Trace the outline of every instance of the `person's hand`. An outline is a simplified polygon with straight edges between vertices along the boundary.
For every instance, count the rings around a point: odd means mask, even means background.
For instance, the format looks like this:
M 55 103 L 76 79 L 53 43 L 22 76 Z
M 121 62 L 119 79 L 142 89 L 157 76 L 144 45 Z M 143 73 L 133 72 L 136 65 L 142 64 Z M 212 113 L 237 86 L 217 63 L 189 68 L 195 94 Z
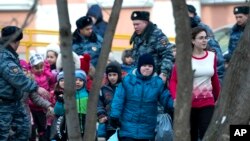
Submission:
M 121 124 L 118 118 L 110 117 L 110 124 L 113 128 L 117 129 L 115 128 L 121 127 Z
M 45 89 L 41 87 L 38 87 L 37 92 L 38 94 L 47 99 L 50 99 L 50 95 L 48 91 Z
M 107 116 L 103 116 L 105 117 L 100 118 L 99 121 L 101 123 L 105 123 L 107 120 Z
M 164 83 L 166 83 L 167 77 L 165 73 L 160 73 L 159 77 L 163 80 Z
M 54 108 L 50 106 L 47 108 L 47 116 L 53 116 L 54 114 Z

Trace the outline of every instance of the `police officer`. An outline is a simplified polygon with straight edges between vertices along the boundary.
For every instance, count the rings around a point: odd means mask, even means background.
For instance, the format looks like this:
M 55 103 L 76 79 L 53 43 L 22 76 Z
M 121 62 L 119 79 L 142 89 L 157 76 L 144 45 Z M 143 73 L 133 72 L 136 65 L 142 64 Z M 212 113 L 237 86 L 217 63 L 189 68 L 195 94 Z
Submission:
M 21 104 L 22 92 L 37 92 L 40 94 L 49 94 L 46 90 L 38 86 L 35 82 L 30 79 L 26 77 L 21 68 L 19 62 L 18 54 L 16 52 L 17 49 L 23 36 L 21 29 L 15 26 L 7 26 L 2 29 L 1 32 L 0 58 L 1 61 L 0 66 L 0 140 L 3 141 L 12 140 L 9 135 L 11 126 L 15 127 L 15 129 L 11 129 L 16 133 L 12 136 L 14 140 L 23 141 L 27 141 L 29 136 L 29 120 L 25 109 L 23 104 Z
M 224 60 L 223 56 L 219 43 L 215 40 L 213 32 L 211 28 L 207 25 L 202 22 L 201 21 L 200 17 L 197 15 L 196 8 L 192 5 L 187 5 L 188 13 L 188 14 L 190 18 L 191 28 L 197 27 L 201 27 L 205 29 L 207 33 L 208 39 L 208 46 L 213 50 L 216 52 L 217 62 L 217 73 L 220 81 L 221 83 L 224 75 L 225 69 L 224 64 Z
M 248 19 L 249 13 L 249 7 L 247 6 L 237 6 L 235 7 L 234 8 L 234 13 L 236 20 L 236 24 L 232 27 L 230 35 L 228 50 L 228 53 L 230 57 L 228 58 L 231 58 L 231 56 L 233 53 L 235 49 L 236 48 L 240 38 L 242 35 L 246 25 Z
M 76 54 L 81 55 L 85 54 L 83 53 L 88 53 L 91 57 L 91 64 L 94 66 L 96 66 L 101 50 L 101 46 L 103 41 L 102 37 L 94 32 L 93 31 L 93 23 L 91 18 L 87 16 L 85 16 L 80 18 L 76 21 L 76 23 L 77 29 L 74 31 L 73 36 L 73 50 Z
M 131 16 L 131 20 L 132 20 L 135 31 L 132 36 L 130 42 L 131 45 L 133 42 L 132 55 L 132 56 L 135 62 L 133 63 L 137 64 L 139 57 L 144 54 L 147 53 L 151 54 L 153 57 L 156 65 L 155 69 L 158 74 L 162 79 L 165 82 L 169 77 L 171 72 L 172 66 L 173 56 L 171 48 L 167 46 L 170 44 L 167 37 L 166 36 L 157 26 L 150 21 L 149 20 L 150 15 L 149 12 L 145 11 L 134 11 Z

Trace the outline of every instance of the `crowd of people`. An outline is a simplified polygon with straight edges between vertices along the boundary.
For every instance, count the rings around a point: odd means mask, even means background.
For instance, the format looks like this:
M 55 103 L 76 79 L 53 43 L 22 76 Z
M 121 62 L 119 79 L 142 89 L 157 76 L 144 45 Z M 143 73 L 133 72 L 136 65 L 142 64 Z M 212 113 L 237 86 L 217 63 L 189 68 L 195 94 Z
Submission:
M 107 140 L 119 130 L 118 135 L 120 141 L 151 141 L 155 139 L 157 122 L 157 116 L 159 113 L 159 107 L 163 107 L 163 112 L 173 118 L 174 108 L 174 102 L 176 98 L 177 88 L 177 68 L 175 64 L 176 49 L 176 45 L 169 42 L 167 36 L 150 19 L 150 13 L 146 11 L 135 11 L 131 13 L 131 18 L 134 28 L 134 32 L 130 38 L 131 49 L 124 50 L 121 57 L 122 64 L 112 58 L 107 64 L 102 86 L 100 91 L 97 108 L 97 121 L 106 134 L 101 136 Z M 11 140 L 25 141 L 29 140 L 50 141 L 48 140 L 67 141 L 67 131 L 64 104 L 64 74 L 62 64 L 62 58 L 59 45 L 53 43 L 47 46 L 47 50 L 45 55 L 38 53 L 31 54 L 29 61 L 19 59 L 17 52 L 16 52 L 23 37 L 22 29 L 15 26 L 7 26 L 1 29 L 1 42 L 0 57 L 3 62 L 0 65 L 0 140 L 6 141 Z M 249 12 L 249 6 L 238 6 L 234 8 L 234 12 L 237 22 L 233 27 L 230 37 L 229 46 L 229 53 L 223 56 L 220 47 L 208 25 L 202 23 L 199 16 L 197 15 L 195 7 L 191 5 L 187 5 L 192 31 L 191 35 L 192 55 L 191 64 L 194 71 L 193 80 L 192 103 L 190 121 L 191 129 L 190 133 L 192 141 L 197 141 L 202 139 L 206 131 L 213 114 L 215 104 L 218 99 L 222 83 L 225 70 L 244 30 L 247 20 Z M 105 33 L 107 23 L 103 19 L 102 12 L 99 5 L 92 5 L 85 16 L 79 18 L 76 22 L 76 29 L 73 33 L 72 47 L 75 70 L 75 97 L 81 135 L 84 136 L 85 122 L 87 111 L 88 96 L 92 86 L 93 76 L 102 47 L 103 37 Z

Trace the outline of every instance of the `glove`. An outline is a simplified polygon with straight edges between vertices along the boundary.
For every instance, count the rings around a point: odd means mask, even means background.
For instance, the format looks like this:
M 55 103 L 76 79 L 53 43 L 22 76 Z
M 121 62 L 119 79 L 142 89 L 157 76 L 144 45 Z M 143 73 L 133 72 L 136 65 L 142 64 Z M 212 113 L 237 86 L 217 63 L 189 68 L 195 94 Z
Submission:
M 55 91 L 54 93 L 56 97 L 56 100 L 62 103 L 64 102 L 63 95 L 63 91 Z
M 121 124 L 118 118 L 110 117 L 110 124 L 113 128 L 118 129 L 116 128 L 121 127 Z

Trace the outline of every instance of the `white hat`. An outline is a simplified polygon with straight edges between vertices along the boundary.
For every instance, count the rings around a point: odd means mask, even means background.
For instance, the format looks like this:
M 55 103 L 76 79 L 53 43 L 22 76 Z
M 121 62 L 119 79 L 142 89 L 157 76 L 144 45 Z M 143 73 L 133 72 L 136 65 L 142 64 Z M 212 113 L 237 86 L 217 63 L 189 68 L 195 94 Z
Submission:
M 72 52 L 74 64 L 75 65 L 75 69 L 80 69 L 80 64 L 81 64 L 80 60 L 80 56 L 79 56 L 74 52 Z M 57 70 L 61 71 L 59 70 L 62 69 L 62 59 L 61 55 L 62 57 L 61 52 L 58 56 L 56 64 Z
M 46 54 L 48 51 L 52 51 L 58 54 L 60 53 L 60 48 L 58 44 L 56 43 L 52 43 L 50 44 L 46 47 L 47 49 Z
M 33 66 L 34 66 L 42 62 L 44 62 L 44 59 L 42 55 L 37 53 L 33 54 L 32 54 L 29 59 L 30 65 Z

